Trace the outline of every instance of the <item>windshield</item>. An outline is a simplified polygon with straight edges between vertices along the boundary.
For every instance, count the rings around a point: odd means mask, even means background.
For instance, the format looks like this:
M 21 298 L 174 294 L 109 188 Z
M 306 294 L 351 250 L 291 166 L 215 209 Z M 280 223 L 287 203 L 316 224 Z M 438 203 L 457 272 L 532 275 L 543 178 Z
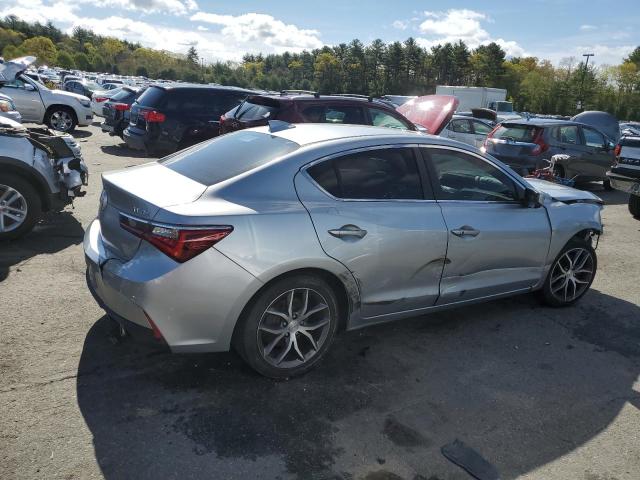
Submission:
M 241 131 L 236 133 L 224 135 L 211 141 L 183 151 L 159 161 L 164 166 L 201 184 L 210 186 L 241 174 L 263 165 L 277 158 L 292 152 L 300 146 L 296 143 L 279 137 L 252 131 Z
M 513 106 L 511 102 L 497 102 L 497 111 L 499 112 L 503 112 L 512 113 L 513 111 Z

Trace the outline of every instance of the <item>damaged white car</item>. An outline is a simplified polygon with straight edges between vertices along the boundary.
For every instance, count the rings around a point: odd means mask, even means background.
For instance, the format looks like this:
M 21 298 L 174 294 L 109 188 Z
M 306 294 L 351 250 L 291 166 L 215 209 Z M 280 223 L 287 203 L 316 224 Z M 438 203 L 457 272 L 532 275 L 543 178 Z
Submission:
M 0 240 L 16 239 L 28 233 L 39 219 L 43 211 L 60 209 L 86 193 L 82 187 L 88 184 L 88 171 L 82 157 L 79 145 L 71 135 L 43 128 L 27 128 L 11 119 L 0 117 Z

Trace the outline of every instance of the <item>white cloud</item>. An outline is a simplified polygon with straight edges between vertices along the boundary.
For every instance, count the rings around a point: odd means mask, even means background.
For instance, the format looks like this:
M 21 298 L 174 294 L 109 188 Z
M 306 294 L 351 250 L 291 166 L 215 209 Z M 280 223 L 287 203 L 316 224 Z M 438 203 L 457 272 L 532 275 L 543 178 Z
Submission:
M 451 9 L 445 12 L 426 11 L 423 14 L 426 19 L 417 27 L 422 36 L 417 39 L 419 44 L 426 48 L 447 43 L 454 43 L 461 40 L 470 48 L 474 48 L 494 42 L 501 46 L 508 56 L 523 56 L 527 53 L 516 41 L 499 38 L 494 38 L 482 27 L 481 22 L 491 23 L 491 19 L 486 14 L 468 9 Z
M 165 13 L 173 15 L 184 15 L 199 8 L 197 4 L 194 0 L 76 0 L 77 3 L 88 4 L 96 7 L 111 8 L 115 8 L 123 10 L 136 11 L 140 11 L 146 13 Z
M 209 28 L 205 27 L 201 25 L 200 24 L 197 28 L 198 31 L 209 31 Z
M 287 51 L 300 51 L 306 49 L 320 48 L 324 44 L 319 38 L 318 30 L 302 29 L 292 24 L 287 24 L 269 15 L 254 13 L 249 13 L 237 16 L 213 14 L 213 13 L 198 12 L 190 17 L 190 20 L 222 26 L 221 35 L 242 42 L 260 42 L 278 52 Z
M 586 24 L 584 24 L 579 27 L 581 31 L 588 31 L 597 30 L 595 29 L 599 28 L 594 25 Z
M 392 24 L 393 27 L 400 30 L 406 30 L 409 26 L 409 22 L 401 20 L 395 20 Z
M 21 20 L 29 22 L 39 22 L 44 24 L 49 21 L 64 23 L 62 22 L 74 21 L 77 17 L 74 12 L 78 10 L 78 6 L 61 1 L 45 4 L 40 0 L 24 0 L 22 1 L 16 1 L 14 5 L 6 6 L 4 9 L 0 8 L 0 17 L 4 17 L 10 15 L 15 15 Z

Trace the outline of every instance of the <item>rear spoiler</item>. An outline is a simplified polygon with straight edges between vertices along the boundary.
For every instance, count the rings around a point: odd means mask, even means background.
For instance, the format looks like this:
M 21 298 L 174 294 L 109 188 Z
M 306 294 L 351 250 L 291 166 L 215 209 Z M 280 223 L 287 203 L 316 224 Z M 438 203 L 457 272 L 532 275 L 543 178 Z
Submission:
M 281 104 L 278 100 L 270 97 L 260 96 L 249 96 L 246 101 L 255 104 L 263 105 L 276 108 L 280 108 Z
M 497 122 L 497 113 L 493 110 L 486 108 L 472 108 L 471 111 L 474 118 L 489 120 L 493 122 Z

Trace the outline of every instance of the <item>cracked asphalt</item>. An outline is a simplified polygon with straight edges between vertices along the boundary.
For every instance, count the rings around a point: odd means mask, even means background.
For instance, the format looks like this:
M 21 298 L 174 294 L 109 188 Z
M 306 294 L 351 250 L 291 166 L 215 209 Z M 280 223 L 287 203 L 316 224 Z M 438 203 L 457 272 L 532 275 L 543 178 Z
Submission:
M 638 480 L 640 474 L 640 223 L 628 214 L 625 194 L 595 190 L 608 202 L 603 213 L 605 232 L 598 249 L 599 271 L 591 290 L 575 307 L 558 310 L 543 307 L 530 295 L 416 318 L 340 335 L 320 368 L 301 378 L 279 383 L 255 375 L 234 353 L 187 356 L 160 353 L 127 341 L 115 341 L 103 312 L 95 305 L 84 283 L 83 230 L 97 213 L 101 172 L 146 162 L 94 125 L 77 131 L 91 174 L 88 194 L 64 213 L 47 215 L 34 232 L 20 242 L 0 243 L 0 479 L 229 479 L 462 480 L 472 477 L 443 457 L 439 448 L 459 438 L 497 468 L 503 479 Z

